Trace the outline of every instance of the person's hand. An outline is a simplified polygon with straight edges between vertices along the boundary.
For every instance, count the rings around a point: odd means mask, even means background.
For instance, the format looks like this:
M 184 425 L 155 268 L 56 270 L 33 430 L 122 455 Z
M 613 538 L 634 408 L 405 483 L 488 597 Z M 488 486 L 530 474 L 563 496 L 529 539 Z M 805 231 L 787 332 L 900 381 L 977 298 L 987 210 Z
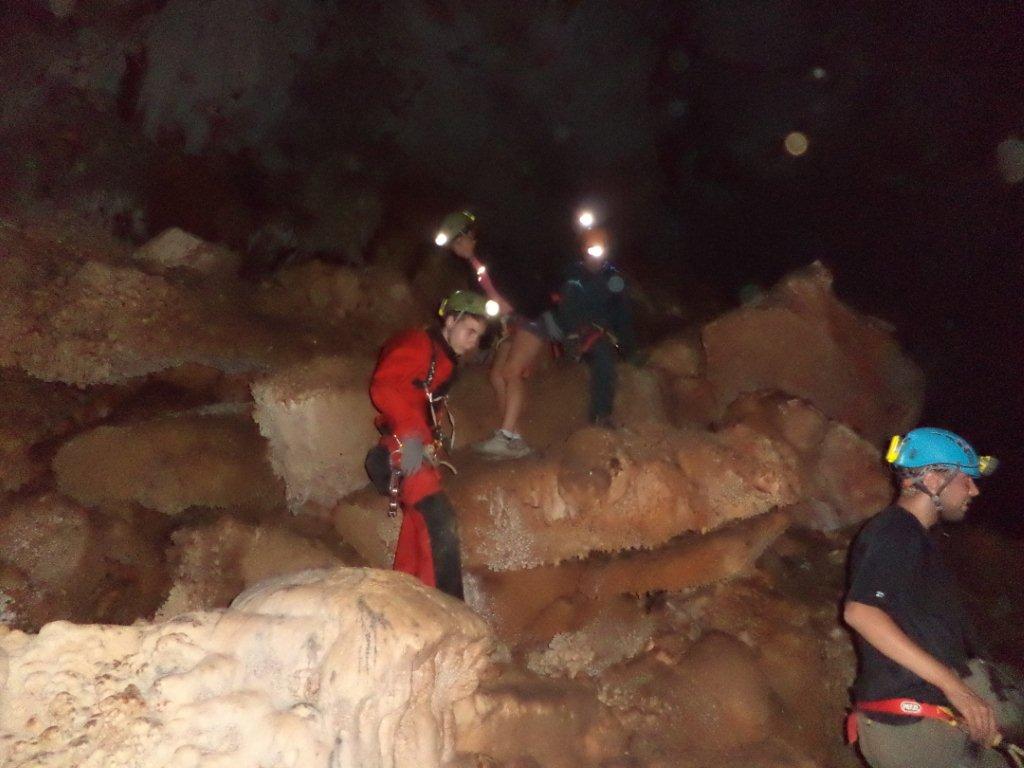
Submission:
M 422 439 L 415 437 L 409 437 L 401 441 L 401 449 L 400 468 L 404 476 L 408 477 L 420 469 L 424 459 L 424 445 Z
M 959 677 L 942 690 L 955 709 L 959 712 L 970 737 L 974 741 L 986 747 L 991 746 L 998 741 L 999 734 L 994 711 L 990 704 L 968 687 Z

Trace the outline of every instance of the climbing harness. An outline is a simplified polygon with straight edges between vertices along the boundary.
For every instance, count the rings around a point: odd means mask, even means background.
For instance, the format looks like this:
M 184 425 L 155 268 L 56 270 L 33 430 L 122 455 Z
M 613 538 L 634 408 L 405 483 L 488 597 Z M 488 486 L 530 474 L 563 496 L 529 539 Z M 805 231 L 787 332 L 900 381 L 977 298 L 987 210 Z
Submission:
M 857 702 L 846 717 L 846 735 L 848 744 L 855 744 L 858 739 L 858 721 L 856 716 L 858 712 L 872 712 L 915 717 L 920 717 L 939 720 L 953 727 L 959 727 L 963 724 L 950 707 L 925 703 L 905 698 L 893 698 L 884 700 Z M 990 747 L 998 750 L 1008 757 L 1017 768 L 1024 768 L 1024 750 L 1018 745 L 1005 741 L 1000 735 Z
M 578 361 L 594 347 L 602 337 L 607 338 L 617 351 L 620 347 L 619 340 L 610 330 L 596 324 L 590 323 L 576 332 L 566 337 L 566 345 L 571 357 Z
M 454 417 L 447 405 L 447 394 L 434 394 L 431 389 L 436 374 L 437 362 L 436 349 L 431 345 L 431 356 L 426 377 L 422 380 L 414 380 L 413 385 L 423 389 L 425 395 L 430 422 L 433 445 L 425 450 L 425 453 L 432 454 L 432 463 L 447 466 L 456 474 L 455 468 L 448 462 L 435 458 L 437 453 L 441 451 L 448 452 L 454 449 L 455 441 L 455 422 Z M 442 408 L 449 427 L 449 435 L 445 434 L 438 413 Z
M 402 473 L 400 466 L 401 458 L 401 442 L 395 437 L 396 448 L 389 453 L 389 464 L 390 470 L 388 486 L 388 516 L 392 518 L 396 516 L 400 508 L 399 499 L 399 495 L 401 487 Z
M 858 739 L 858 729 L 857 712 L 872 712 L 906 716 L 911 717 L 921 717 L 940 720 L 955 727 L 959 722 L 951 709 L 947 707 L 919 702 L 912 699 L 898 698 L 855 703 L 852 711 L 848 713 L 846 720 L 846 734 L 848 744 L 854 744 Z

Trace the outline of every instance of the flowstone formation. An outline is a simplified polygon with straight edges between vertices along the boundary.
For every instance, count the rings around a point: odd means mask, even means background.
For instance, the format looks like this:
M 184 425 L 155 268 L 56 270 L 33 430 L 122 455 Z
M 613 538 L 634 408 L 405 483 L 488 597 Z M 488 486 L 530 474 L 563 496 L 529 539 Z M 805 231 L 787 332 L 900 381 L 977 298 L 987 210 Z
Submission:
M 125 627 L 52 623 L 35 637 L 12 631 L 0 636 L 0 762 L 8 766 L 195 766 L 259 765 L 300 768 L 409 768 L 441 765 L 455 756 L 454 704 L 474 692 L 493 643 L 486 625 L 465 606 L 400 574 L 361 569 L 304 572 L 267 581 L 237 597 L 228 611 L 188 613 L 162 623 Z

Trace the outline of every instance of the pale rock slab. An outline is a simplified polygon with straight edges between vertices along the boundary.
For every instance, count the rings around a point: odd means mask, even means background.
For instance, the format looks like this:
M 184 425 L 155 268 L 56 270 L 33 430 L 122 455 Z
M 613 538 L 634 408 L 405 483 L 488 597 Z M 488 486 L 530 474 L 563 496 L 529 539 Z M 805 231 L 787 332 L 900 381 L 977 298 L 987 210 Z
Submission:
M 223 247 L 217 246 L 178 228 L 171 228 L 162 232 L 136 250 L 132 256 L 135 260 L 160 272 L 168 272 L 179 269 L 206 276 L 221 275 L 235 275 L 241 266 L 241 256 Z
M 462 604 L 401 574 L 361 569 L 309 571 L 264 583 L 241 595 L 228 610 L 184 615 L 165 623 L 124 626 L 49 624 L 35 637 L 17 631 L 0 634 L 0 763 L 15 768 L 166 766 L 204 768 L 263 765 L 284 768 L 398 768 L 438 767 L 455 756 L 455 704 L 473 694 L 493 644 L 485 624 Z
M 374 445 L 379 437 L 373 423 L 375 413 L 368 395 L 368 384 L 373 366 L 370 358 L 322 357 L 259 381 L 253 385 L 254 417 L 262 434 L 268 440 L 268 457 L 275 474 L 285 482 L 289 507 L 297 513 L 307 501 L 330 507 L 347 495 L 367 485 L 368 481 L 363 464 L 367 450 Z

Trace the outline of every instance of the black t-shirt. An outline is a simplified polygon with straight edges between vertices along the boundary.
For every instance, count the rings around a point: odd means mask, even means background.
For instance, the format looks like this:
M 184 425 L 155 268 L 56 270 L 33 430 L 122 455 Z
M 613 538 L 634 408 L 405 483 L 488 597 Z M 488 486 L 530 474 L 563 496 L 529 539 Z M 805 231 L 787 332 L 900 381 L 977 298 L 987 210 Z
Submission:
M 885 611 L 914 642 L 941 662 L 967 675 L 970 628 L 953 575 L 944 563 L 937 545 L 927 529 L 907 510 L 894 505 L 880 512 L 865 525 L 851 546 L 849 569 L 849 587 L 845 599 L 873 606 Z M 868 701 L 892 698 L 910 698 L 923 702 L 948 706 L 949 702 L 940 690 L 882 654 L 858 634 L 854 633 L 860 664 L 854 687 L 854 700 Z M 871 714 L 872 719 L 895 724 L 908 724 L 920 719 L 895 715 Z

